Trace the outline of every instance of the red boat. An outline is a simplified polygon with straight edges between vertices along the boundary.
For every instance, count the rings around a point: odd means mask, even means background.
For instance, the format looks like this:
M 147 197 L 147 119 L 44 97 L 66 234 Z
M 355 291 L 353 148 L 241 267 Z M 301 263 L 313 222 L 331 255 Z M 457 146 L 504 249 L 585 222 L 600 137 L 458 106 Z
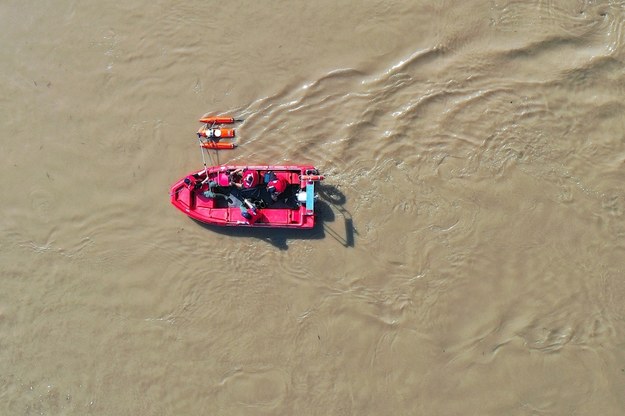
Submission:
M 294 228 L 311 229 L 315 223 L 315 184 L 324 178 L 313 165 L 271 166 L 262 165 L 250 166 L 224 165 L 209 167 L 190 174 L 176 182 L 171 189 L 171 201 L 174 206 L 193 219 L 209 224 L 220 226 L 233 226 L 277 228 Z

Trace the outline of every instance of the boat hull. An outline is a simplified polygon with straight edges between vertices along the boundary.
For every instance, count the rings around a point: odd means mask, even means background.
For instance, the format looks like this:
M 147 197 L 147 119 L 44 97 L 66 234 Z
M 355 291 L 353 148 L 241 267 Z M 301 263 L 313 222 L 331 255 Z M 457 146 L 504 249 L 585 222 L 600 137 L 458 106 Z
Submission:
M 306 165 L 273 166 L 269 165 L 244 166 L 229 165 L 208 167 L 202 170 L 193 172 L 177 181 L 171 188 L 171 203 L 179 210 L 195 220 L 216 226 L 225 227 L 280 228 L 310 229 L 314 227 L 316 218 L 314 207 L 316 181 L 322 178 L 314 166 Z M 260 178 L 260 183 L 252 188 L 239 187 L 231 183 L 228 174 L 238 170 L 255 171 Z M 270 178 L 278 178 L 286 182 L 286 190 L 274 200 L 266 187 Z M 254 206 L 252 220 L 246 214 L 251 200 Z M 317 180 L 311 180 L 309 176 L 314 176 Z

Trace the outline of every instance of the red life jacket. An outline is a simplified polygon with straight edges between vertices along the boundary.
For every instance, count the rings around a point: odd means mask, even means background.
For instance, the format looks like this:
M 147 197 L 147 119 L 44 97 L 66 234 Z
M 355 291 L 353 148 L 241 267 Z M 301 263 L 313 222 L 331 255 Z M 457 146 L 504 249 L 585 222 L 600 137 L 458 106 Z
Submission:
M 223 172 L 220 172 L 217 177 L 217 183 L 219 186 L 226 187 L 230 185 L 230 179 L 227 173 Z
M 251 225 L 255 223 L 260 217 L 260 213 L 257 207 L 253 204 L 247 199 L 245 198 L 244 203 L 241 207 L 241 214 L 247 221 Z
M 252 188 L 257 186 L 260 182 L 260 180 L 258 172 L 254 170 L 244 170 L 243 173 L 243 177 L 242 181 L 244 189 L 245 188 Z
M 184 182 L 186 185 L 188 189 L 194 189 L 196 185 L 196 181 L 197 182 L 193 175 L 190 175 L 185 178 Z
M 271 193 L 279 194 L 285 191 L 287 187 L 287 182 L 284 178 L 280 177 L 274 179 L 269 182 L 267 186 L 267 190 Z

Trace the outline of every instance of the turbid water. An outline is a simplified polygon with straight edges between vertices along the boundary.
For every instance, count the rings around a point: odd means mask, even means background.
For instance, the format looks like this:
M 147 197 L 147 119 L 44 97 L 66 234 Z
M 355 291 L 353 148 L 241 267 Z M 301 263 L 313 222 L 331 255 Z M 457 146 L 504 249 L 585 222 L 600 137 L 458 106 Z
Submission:
M 34 4 L 8 0 L 0 5 L 0 121 L 2 126 L 0 228 L 0 415 L 625 415 L 625 34 L 623 1 L 489 1 L 209 2 L 141 1 L 118 3 L 60 1 Z M 202 164 L 194 133 L 203 114 L 229 114 L 246 119 L 237 128 L 239 148 L 212 156 L 214 163 L 314 163 L 327 177 L 319 191 L 319 226 L 310 232 L 218 230 L 193 222 L 169 205 L 168 186 Z

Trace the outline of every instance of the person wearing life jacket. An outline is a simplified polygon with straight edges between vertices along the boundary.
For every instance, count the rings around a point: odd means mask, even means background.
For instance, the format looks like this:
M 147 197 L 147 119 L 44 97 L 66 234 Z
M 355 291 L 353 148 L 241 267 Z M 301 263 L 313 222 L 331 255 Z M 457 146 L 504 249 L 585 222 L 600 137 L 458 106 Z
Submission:
M 231 173 L 231 177 L 235 177 L 240 174 L 241 176 L 241 182 L 232 182 L 232 186 L 233 185 L 239 188 L 249 189 L 258 186 L 260 183 L 260 178 L 258 172 L 255 170 L 244 168 L 246 169 L 237 169 Z
M 267 176 L 267 186 L 266 188 L 274 202 L 278 200 L 278 198 L 287 188 L 288 184 L 286 180 L 282 177 L 278 177 L 275 173 L 269 172 Z
M 199 180 L 200 178 L 198 174 L 191 174 L 193 175 L 188 175 L 184 180 L 184 182 L 186 186 L 189 190 L 197 190 L 201 188 L 203 183 Z
M 241 215 L 247 220 L 247 224 L 253 224 L 259 219 L 260 215 L 259 211 L 255 204 L 250 201 L 247 197 L 243 202 L 243 203 L 240 207 L 241 211 Z

